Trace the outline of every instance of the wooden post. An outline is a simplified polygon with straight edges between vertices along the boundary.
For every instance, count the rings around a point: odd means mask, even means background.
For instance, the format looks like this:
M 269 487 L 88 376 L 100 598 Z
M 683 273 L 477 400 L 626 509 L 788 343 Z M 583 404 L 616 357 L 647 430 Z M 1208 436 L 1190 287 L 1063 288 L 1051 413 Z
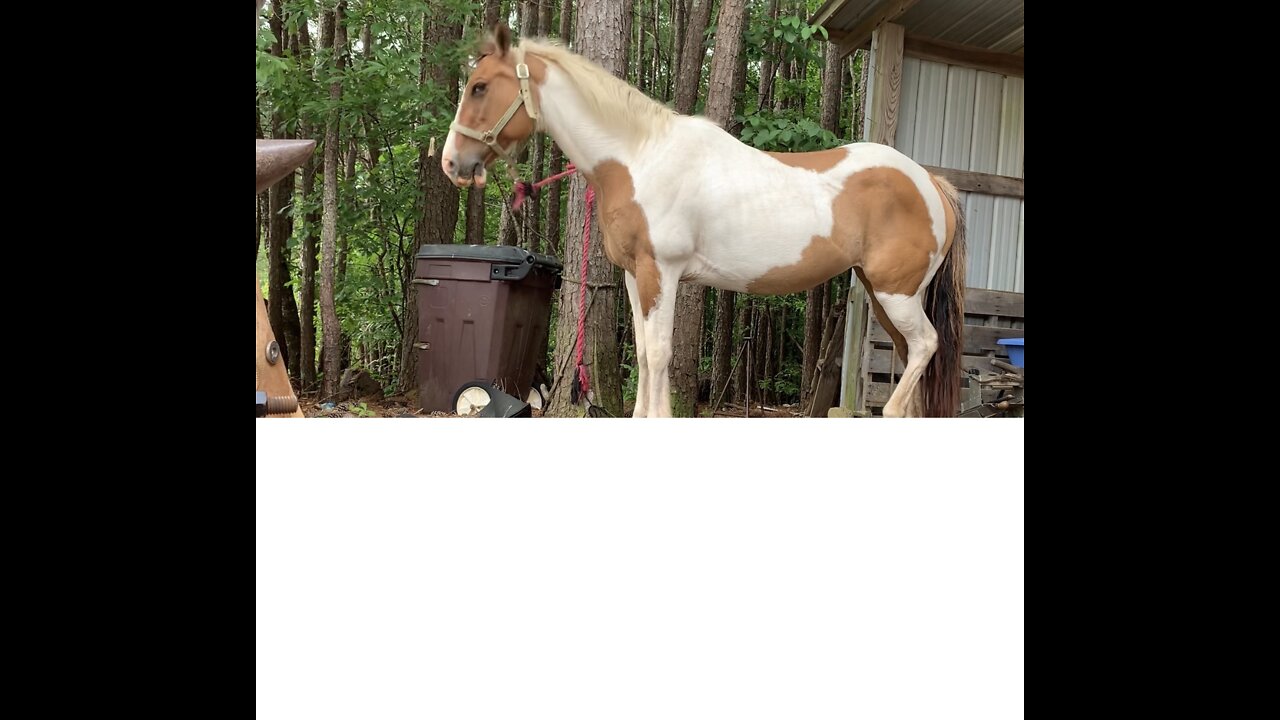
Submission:
M 855 274 L 851 278 L 851 286 L 848 295 L 844 343 L 844 357 L 841 387 L 841 406 L 851 416 L 858 416 L 864 414 L 865 403 L 864 376 L 863 370 L 869 325 L 868 320 L 869 307 L 865 286 L 861 284 Z
M 873 32 L 868 75 L 866 125 L 864 136 L 868 141 L 893 146 L 897 127 L 901 86 L 905 32 L 903 26 L 892 23 L 884 23 Z
M 872 34 L 872 46 L 867 60 L 869 67 L 867 77 L 865 123 L 863 137 L 868 141 L 893 146 L 897 127 L 902 74 L 905 31 L 901 25 L 886 22 L 879 25 Z M 865 415 L 865 366 L 869 308 L 866 289 L 851 271 L 845 335 L 843 379 L 841 387 L 841 407 L 852 416 Z

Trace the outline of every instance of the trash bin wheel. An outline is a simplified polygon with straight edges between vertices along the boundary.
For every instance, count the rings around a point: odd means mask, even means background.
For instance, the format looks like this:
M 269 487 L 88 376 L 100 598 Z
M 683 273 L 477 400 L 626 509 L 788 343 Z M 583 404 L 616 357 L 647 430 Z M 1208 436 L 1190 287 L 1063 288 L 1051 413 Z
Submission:
M 476 380 L 463 384 L 454 394 L 452 404 L 456 414 L 465 417 L 480 414 L 492 401 L 495 389 L 490 381 Z

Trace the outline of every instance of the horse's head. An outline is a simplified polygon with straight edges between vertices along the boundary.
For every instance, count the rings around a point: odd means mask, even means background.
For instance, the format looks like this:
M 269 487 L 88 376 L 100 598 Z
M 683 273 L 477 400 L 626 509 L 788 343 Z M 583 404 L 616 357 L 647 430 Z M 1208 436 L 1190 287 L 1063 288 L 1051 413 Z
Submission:
M 515 165 L 515 150 L 535 131 L 537 112 L 530 74 L 521 49 L 511 47 L 510 32 L 506 26 L 499 23 L 479 48 L 479 57 L 464 89 L 454 122 L 441 153 L 441 165 L 445 174 L 459 187 L 470 186 L 473 180 L 477 186 L 484 187 L 487 169 L 501 156 L 511 167 Z

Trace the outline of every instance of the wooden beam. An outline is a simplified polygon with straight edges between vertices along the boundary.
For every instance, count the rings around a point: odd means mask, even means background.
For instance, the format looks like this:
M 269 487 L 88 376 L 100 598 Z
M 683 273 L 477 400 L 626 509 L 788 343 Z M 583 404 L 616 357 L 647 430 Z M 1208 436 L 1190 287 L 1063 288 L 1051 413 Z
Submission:
M 807 23 L 811 25 L 822 25 L 828 21 L 833 14 L 846 4 L 849 0 L 828 0 L 821 6 L 820 6 L 813 16 Z
M 871 38 L 874 31 L 883 24 L 895 20 L 916 4 L 920 0 L 887 0 L 868 9 L 858 20 L 853 27 L 843 32 L 845 39 L 839 42 L 842 58 L 857 49 L 865 45 Z
M 897 127 L 902 75 L 904 30 L 902 26 L 891 23 L 885 23 L 874 31 L 867 86 L 867 108 L 864 138 L 868 141 L 893 146 Z
M 924 165 L 926 170 L 951 182 L 958 190 L 1000 196 L 1023 198 L 1024 179 L 1000 175 Z
M 905 39 L 904 48 L 905 54 L 919 59 L 939 62 L 993 72 L 1005 75 L 1023 77 L 1023 55 L 995 52 L 980 48 L 908 34 Z

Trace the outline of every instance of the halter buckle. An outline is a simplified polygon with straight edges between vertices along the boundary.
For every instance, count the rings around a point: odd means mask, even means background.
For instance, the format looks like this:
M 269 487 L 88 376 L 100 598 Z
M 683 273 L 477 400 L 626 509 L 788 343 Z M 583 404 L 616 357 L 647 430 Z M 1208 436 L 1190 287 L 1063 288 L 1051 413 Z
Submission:
M 493 144 L 494 140 L 492 129 L 484 132 L 482 136 L 480 140 L 486 144 Z
M 530 79 L 529 67 L 524 63 L 518 63 L 516 66 L 516 77 L 519 79 Z

